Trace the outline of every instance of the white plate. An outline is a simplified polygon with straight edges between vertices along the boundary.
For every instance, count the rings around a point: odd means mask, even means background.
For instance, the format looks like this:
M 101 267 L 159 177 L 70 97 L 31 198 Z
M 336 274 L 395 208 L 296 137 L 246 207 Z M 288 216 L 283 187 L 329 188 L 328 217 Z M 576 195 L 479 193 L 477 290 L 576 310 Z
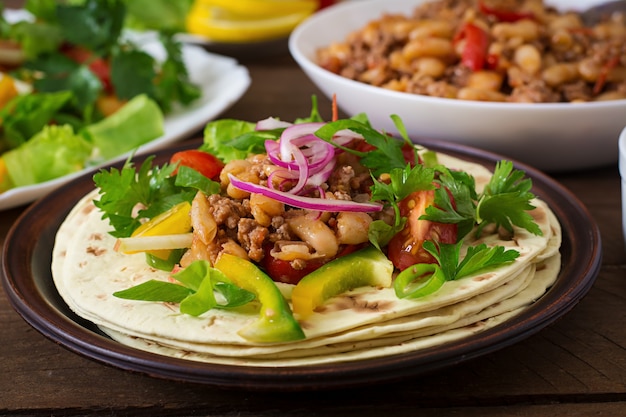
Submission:
M 184 61 L 187 67 L 191 81 L 199 85 L 202 91 L 202 97 L 192 105 L 188 107 L 177 109 L 165 116 L 164 135 L 140 147 L 135 153 L 153 151 L 184 138 L 189 134 L 200 129 L 209 121 L 215 118 L 235 103 L 247 90 L 251 82 L 248 71 L 234 59 L 206 52 L 203 48 L 191 45 L 183 45 L 182 49 Z M 46 182 L 22 187 L 17 187 L 0 194 L 0 211 L 32 202 L 72 179 L 104 165 L 90 167 L 76 173 Z M 162 48 L 155 42 L 148 40 L 142 46 L 157 58 L 163 54 Z M 130 153 L 125 153 L 106 163 L 126 159 Z

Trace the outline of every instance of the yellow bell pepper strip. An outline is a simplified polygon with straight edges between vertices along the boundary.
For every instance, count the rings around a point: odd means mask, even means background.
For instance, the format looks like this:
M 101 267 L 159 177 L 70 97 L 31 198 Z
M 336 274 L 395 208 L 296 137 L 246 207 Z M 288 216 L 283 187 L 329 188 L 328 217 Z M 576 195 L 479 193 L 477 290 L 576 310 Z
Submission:
M 311 315 L 314 310 L 330 298 L 355 288 L 364 286 L 385 287 L 390 287 L 392 282 L 393 265 L 381 251 L 371 245 L 367 247 L 331 261 L 306 276 L 297 284 L 292 293 L 292 304 L 294 313 L 301 319 L 305 319 Z
M 0 79 L 0 109 L 4 107 L 8 102 L 19 94 L 13 78 L 3 73 Z
M 214 266 L 235 284 L 240 287 L 255 294 L 261 305 L 259 318 L 251 324 L 241 329 L 238 334 L 247 340 L 258 343 L 271 343 L 284 342 L 305 339 L 305 334 L 293 315 L 289 305 L 272 279 L 251 262 L 237 256 L 224 253 L 219 257 Z
M 160 236 L 181 235 L 190 233 L 192 229 L 190 213 L 191 209 L 191 203 L 184 201 L 174 206 L 168 210 L 154 217 L 134 230 L 130 238 L 124 239 L 119 239 L 115 249 L 127 253 L 138 252 L 132 249 L 132 239 L 137 238 L 156 237 Z M 149 255 L 164 260 L 169 260 L 173 252 L 170 250 L 144 250 Z
M 132 234 L 132 236 L 152 236 L 187 233 L 192 229 L 190 216 L 191 206 L 190 202 L 184 201 L 174 206 L 168 210 L 154 217 L 147 222 L 139 226 Z
M 13 187 L 11 179 L 9 175 L 7 167 L 3 159 L 0 156 L 0 193 L 4 192 L 8 190 Z

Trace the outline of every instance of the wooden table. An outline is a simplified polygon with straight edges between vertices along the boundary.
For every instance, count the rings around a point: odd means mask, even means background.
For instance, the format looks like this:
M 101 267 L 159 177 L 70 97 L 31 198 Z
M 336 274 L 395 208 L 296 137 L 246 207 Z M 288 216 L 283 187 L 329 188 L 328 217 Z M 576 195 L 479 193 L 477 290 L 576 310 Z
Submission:
M 45 338 L 23 321 L 11 307 L 4 292 L 0 292 L 0 415 L 147 415 L 267 416 L 290 415 L 306 416 L 323 415 L 362 416 L 501 416 L 626 416 L 626 287 L 625 283 L 626 258 L 622 236 L 620 204 L 620 182 L 617 166 L 554 177 L 584 202 L 598 223 L 603 238 L 604 254 L 602 269 L 592 290 L 570 313 L 554 324 L 522 342 L 488 355 L 433 374 L 396 383 L 333 391 L 288 393 L 247 392 L 162 380 L 105 366 L 68 351 Z M 249 67 L 253 83 L 247 94 L 222 116 L 254 121 L 269 116 L 278 116 L 287 121 L 309 114 L 311 94 L 317 94 L 323 116 L 329 118 L 330 104 L 286 54 L 244 63 Z M 0 244 L 24 208 L 20 208 L 0 212 Z M 199 131 L 189 137 L 199 137 Z

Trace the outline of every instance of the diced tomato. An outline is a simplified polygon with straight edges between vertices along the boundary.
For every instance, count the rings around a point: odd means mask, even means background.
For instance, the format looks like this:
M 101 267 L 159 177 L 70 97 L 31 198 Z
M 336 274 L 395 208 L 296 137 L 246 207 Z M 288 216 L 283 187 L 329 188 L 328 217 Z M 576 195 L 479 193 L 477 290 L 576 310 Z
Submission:
M 314 271 L 332 259 L 324 259 L 308 260 L 303 268 L 299 269 L 295 269 L 289 261 L 278 259 L 272 256 L 270 252 L 274 246 L 270 244 L 265 246 L 265 254 L 263 259 L 260 264 L 265 271 L 274 281 L 292 284 L 296 284 L 305 276 Z M 364 245 L 346 245 L 341 247 L 339 252 L 334 259 L 347 255 L 361 248 Z
M 178 163 L 181 165 L 194 169 L 206 177 L 215 180 L 219 180 L 219 175 L 225 165 L 220 159 L 209 153 L 198 150 L 187 150 L 174 153 L 170 159 L 170 164 Z
M 463 48 L 461 59 L 461 63 L 473 71 L 478 71 L 484 68 L 487 63 L 488 51 L 490 43 L 489 34 L 479 26 L 469 22 L 464 25 L 459 33 L 455 36 L 455 42 L 465 38 L 465 45 Z
M 65 48 L 62 53 L 74 61 L 81 64 L 86 64 L 91 71 L 100 79 L 106 92 L 112 92 L 113 88 L 111 80 L 110 69 L 110 63 L 104 59 L 96 56 L 90 51 L 84 48 L 74 46 L 69 48 Z
M 424 241 L 429 240 L 451 244 L 456 243 L 457 235 L 457 224 L 448 224 L 419 219 L 425 212 L 427 207 L 433 205 L 435 197 L 435 190 L 424 190 L 414 192 L 400 202 L 400 214 L 408 218 L 404 229 L 393 237 L 388 245 L 388 256 L 396 268 L 403 270 L 417 263 L 432 263 L 436 260 L 423 247 Z
M 601 93 L 606 84 L 609 74 L 613 68 L 619 65 L 620 57 L 618 56 L 614 56 L 608 60 L 603 66 L 601 70 L 600 74 L 594 86 L 593 93 L 597 95 Z
M 336 3 L 338 1 L 336 0 L 319 0 L 319 3 L 318 10 L 332 5 Z
M 519 20 L 526 19 L 534 19 L 535 17 L 532 12 L 525 12 L 513 10 L 505 9 L 500 9 L 492 7 L 486 5 L 484 1 L 479 1 L 479 10 L 483 13 L 494 17 L 500 21 L 505 22 L 515 22 Z
M 291 262 L 275 258 L 267 252 L 261 263 L 262 268 L 264 268 L 266 272 L 274 281 L 292 284 L 296 284 L 306 275 L 322 266 L 325 262 L 318 260 L 311 260 L 307 261 L 304 268 L 296 269 L 292 266 Z

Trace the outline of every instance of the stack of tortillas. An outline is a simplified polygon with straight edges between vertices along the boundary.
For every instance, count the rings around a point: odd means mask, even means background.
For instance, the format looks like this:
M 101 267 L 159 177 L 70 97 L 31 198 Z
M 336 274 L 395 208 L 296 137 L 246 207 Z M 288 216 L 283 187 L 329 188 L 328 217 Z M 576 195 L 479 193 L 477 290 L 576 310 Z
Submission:
M 445 283 L 436 293 L 417 299 L 399 299 L 391 288 L 361 287 L 332 298 L 300 324 L 307 338 L 299 341 L 269 344 L 254 344 L 241 337 L 237 331 L 258 318 L 258 310 L 252 305 L 232 310 L 214 309 L 198 317 L 181 314 L 176 304 L 119 299 L 112 294 L 151 279 L 168 280 L 169 273 L 148 267 L 143 254 L 128 255 L 114 251 L 115 238 L 109 235 L 110 227 L 92 201 L 99 195 L 94 191 L 82 199 L 70 213 L 59 229 L 53 253 L 52 271 L 55 284 L 61 296 L 76 314 L 94 323 L 113 339 L 136 348 L 165 355 L 209 363 L 254 366 L 299 366 L 359 360 L 409 352 L 459 340 L 505 322 L 540 298 L 555 281 L 560 269 L 561 228 L 557 219 L 547 205 L 539 199 L 531 201 L 536 207 L 531 213 L 544 235 L 538 236 L 517 228 L 513 239 L 504 240 L 496 233 L 465 243 L 473 245 L 484 242 L 488 245 L 498 244 L 520 252 L 520 256 L 512 263 L 485 273 Z M 485 167 L 440 154 L 440 162 L 451 168 L 464 170 L 473 175 L 479 188 L 487 183 L 491 174 Z M 280 283 L 283 294 L 289 301 L 290 285 Z

